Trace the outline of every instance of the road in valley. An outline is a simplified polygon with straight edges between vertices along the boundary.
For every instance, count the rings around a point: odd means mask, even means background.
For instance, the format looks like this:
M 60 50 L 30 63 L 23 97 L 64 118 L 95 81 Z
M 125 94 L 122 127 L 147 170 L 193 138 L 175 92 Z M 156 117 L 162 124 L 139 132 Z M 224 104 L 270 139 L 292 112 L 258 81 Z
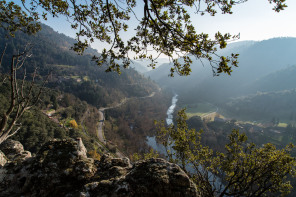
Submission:
M 115 104 L 108 107 L 103 107 L 99 108 L 99 120 L 97 132 L 97 136 L 100 142 L 101 142 L 105 145 L 107 145 L 107 141 L 105 137 L 103 129 L 104 125 L 105 118 L 104 111 L 108 109 L 111 109 L 119 107 L 124 104 L 131 99 L 136 98 L 140 99 L 149 98 L 153 97 L 156 93 L 157 92 L 152 92 L 150 95 L 142 97 L 137 97 L 125 98 L 120 102 Z M 125 155 L 117 149 L 116 154 L 117 157 L 125 157 Z
M 104 135 L 103 128 L 105 119 L 104 112 L 106 109 L 110 109 L 118 107 L 122 105 L 127 102 L 128 99 L 127 98 L 123 99 L 120 103 L 114 104 L 115 105 L 108 107 L 106 107 L 102 108 L 104 107 L 99 108 L 99 120 L 97 132 L 97 136 L 100 141 L 104 144 L 106 145 L 107 142 Z

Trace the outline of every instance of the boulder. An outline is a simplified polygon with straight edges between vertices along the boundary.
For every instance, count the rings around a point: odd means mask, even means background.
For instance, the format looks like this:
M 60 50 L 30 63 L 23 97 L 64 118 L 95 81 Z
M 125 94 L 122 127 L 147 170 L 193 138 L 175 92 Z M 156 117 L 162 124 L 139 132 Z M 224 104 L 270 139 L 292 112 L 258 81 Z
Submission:
M 2 168 L 0 168 L 0 196 L 12 196 L 49 197 L 53 196 L 78 197 L 90 197 L 109 196 L 113 197 L 160 196 L 169 197 L 194 196 L 200 196 L 195 185 L 186 174 L 178 165 L 170 163 L 163 159 L 152 159 L 138 162 L 132 165 L 128 158 L 114 158 L 109 154 L 103 155 L 100 161 L 95 160 L 86 157 L 86 150 L 81 139 L 75 140 L 55 140 L 47 142 L 34 157 L 27 159 L 22 162 L 12 162 L 8 163 Z
M 109 166 L 109 169 L 105 169 L 104 173 L 109 172 L 109 175 L 113 174 L 113 177 L 106 178 L 105 174 L 102 176 L 98 176 L 102 174 L 102 171 L 97 171 L 98 178 L 92 182 L 86 184 L 80 194 L 88 196 L 93 196 L 132 197 L 136 196 L 147 197 L 186 197 L 193 197 L 200 196 L 195 185 L 188 176 L 178 165 L 170 163 L 163 159 L 149 159 L 149 160 L 137 162 L 132 168 L 125 169 L 119 166 Z
M 87 156 L 87 150 L 84 145 L 81 138 L 80 137 L 76 139 L 77 143 L 77 145 L 78 155 L 79 155 L 86 158 Z
M 24 151 L 24 149 L 23 145 L 19 142 L 14 140 L 8 139 L 1 144 L 0 145 L 0 149 L 5 155 L 7 159 L 7 162 L 22 162 L 31 157 L 31 152 L 27 151 Z
M 0 173 L 0 196 L 39 196 L 66 196 L 67 193 L 72 192 L 80 188 L 95 174 L 96 170 L 93 159 L 85 157 L 79 151 L 78 146 L 78 142 L 73 140 L 54 140 L 46 143 L 39 151 L 36 156 L 19 164 L 14 163 L 6 164 Z
M 16 156 L 15 155 L 21 154 L 24 150 L 24 149 L 23 145 L 19 142 L 14 140 L 8 139 L 6 140 L 2 143 L 0 145 L 0 150 L 5 154 L 7 158 L 12 159 Z

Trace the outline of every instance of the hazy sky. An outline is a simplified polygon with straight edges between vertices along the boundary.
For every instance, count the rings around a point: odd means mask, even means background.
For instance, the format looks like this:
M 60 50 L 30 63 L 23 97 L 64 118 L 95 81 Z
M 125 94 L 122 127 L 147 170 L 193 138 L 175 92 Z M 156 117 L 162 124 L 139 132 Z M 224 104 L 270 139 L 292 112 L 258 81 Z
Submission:
M 295 23 L 296 15 L 296 0 L 287 0 L 288 8 L 278 14 L 272 10 L 272 5 L 268 3 L 268 0 L 249 0 L 248 2 L 235 6 L 233 10 L 234 14 L 230 15 L 226 14 L 227 15 L 218 14 L 213 17 L 208 15 L 204 16 L 197 15 L 192 12 L 191 19 L 198 33 L 202 32 L 209 33 L 212 37 L 215 32 L 219 31 L 222 33 L 240 34 L 241 38 L 240 40 L 263 40 L 275 37 L 296 37 L 296 27 Z M 75 38 L 75 33 L 71 29 L 64 19 L 58 19 L 54 18 L 44 22 L 60 33 L 62 33 Z M 98 49 L 102 48 L 102 44 L 98 42 L 94 43 L 91 47 Z M 142 9 L 135 11 L 140 14 L 142 13 Z M 130 24 L 135 24 L 135 21 L 130 21 Z M 17 0 L 16 2 L 21 0 Z
M 296 15 L 296 0 L 287 0 L 288 8 L 281 12 L 277 13 L 272 10 L 273 5 L 269 4 L 267 0 L 249 0 L 248 2 L 238 5 L 234 7 L 232 15 L 223 15 L 221 14 L 214 17 L 209 16 L 201 17 L 196 17 L 196 20 L 192 20 L 196 28 L 200 29 L 201 32 L 205 32 L 214 35 L 214 31 L 215 32 L 219 31 L 225 33 L 227 32 L 235 34 L 240 33 L 241 37 L 241 40 L 263 40 L 275 37 L 296 37 L 296 27 L 295 23 Z

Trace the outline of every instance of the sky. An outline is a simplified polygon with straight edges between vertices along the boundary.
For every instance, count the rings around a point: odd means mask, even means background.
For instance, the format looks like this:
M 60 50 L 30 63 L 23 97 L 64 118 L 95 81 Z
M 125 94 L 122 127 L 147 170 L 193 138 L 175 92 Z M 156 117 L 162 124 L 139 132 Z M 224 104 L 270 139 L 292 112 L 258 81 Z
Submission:
M 192 11 L 190 11 L 192 22 L 198 33 L 208 33 L 212 38 L 216 32 L 236 34 L 240 33 L 240 41 L 251 40 L 259 41 L 277 37 L 296 37 L 296 27 L 295 23 L 296 15 L 296 0 L 287 0 L 288 8 L 278 13 L 272 10 L 273 6 L 267 2 L 269 0 L 249 0 L 245 3 L 237 5 L 233 8 L 233 14 L 229 15 L 229 14 L 222 15 L 217 13 L 215 17 L 207 15 L 203 16 L 197 15 Z M 59 32 L 74 38 L 75 34 L 68 23 L 66 22 L 64 18 L 50 18 L 45 23 L 50 26 L 55 30 Z M 99 42 L 96 42 L 91 45 L 94 48 L 99 50 L 107 46 Z M 137 23 L 135 20 L 131 20 L 129 24 L 132 26 Z M 137 9 L 136 13 L 140 15 L 142 14 L 142 9 Z M 123 37 L 130 35 L 126 33 Z M 16 3 L 21 0 L 15 0 Z
M 265 0 L 250 0 L 245 3 L 235 6 L 233 10 L 233 14 L 229 15 L 224 15 L 220 14 L 213 17 L 209 16 L 201 17 L 196 17 L 196 20 L 192 19 L 193 23 L 199 32 L 203 32 L 208 33 L 211 35 L 218 31 L 225 33 L 230 32 L 228 33 L 236 34 L 240 33 L 241 40 L 264 40 L 276 37 L 296 37 L 296 27 L 295 23 L 296 15 L 296 0 L 287 0 L 288 8 L 278 13 L 271 9 L 274 7 Z

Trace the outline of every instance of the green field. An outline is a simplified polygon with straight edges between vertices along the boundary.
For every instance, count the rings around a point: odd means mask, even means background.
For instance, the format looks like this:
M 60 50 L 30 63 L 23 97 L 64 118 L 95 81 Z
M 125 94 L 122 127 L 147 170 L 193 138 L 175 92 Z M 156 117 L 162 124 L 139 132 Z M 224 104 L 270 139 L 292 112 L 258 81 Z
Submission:
M 215 106 L 209 103 L 203 102 L 205 103 L 197 103 L 185 105 L 182 106 L 182 108 L 186 108 L 186 113 L 189 118 L 195 116 L 203 116 L 210 113 L 214 112 L 218 109 Z
M 281 121 L 278 125 L 278 127 L 283 127 L 285 128 L 289 125 L 286 123 L 282 123 Z

